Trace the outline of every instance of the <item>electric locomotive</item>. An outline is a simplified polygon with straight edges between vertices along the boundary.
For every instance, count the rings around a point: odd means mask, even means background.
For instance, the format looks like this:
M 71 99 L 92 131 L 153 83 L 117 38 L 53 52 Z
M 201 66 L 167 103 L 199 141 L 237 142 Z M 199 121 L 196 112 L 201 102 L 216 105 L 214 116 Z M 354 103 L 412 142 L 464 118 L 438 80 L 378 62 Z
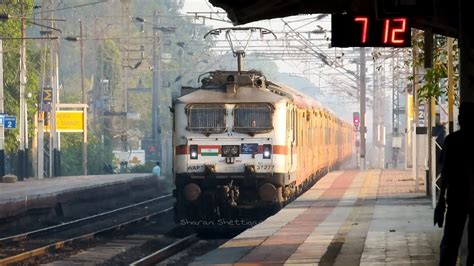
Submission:
M 175 188 L 173 193 L 176 198 L 175 209 L 175 221 L 180 224 L 200 227 L 231 226 L 252 226 L 276 212 L 300 193 L 311 186 L 316 180 L 351 154 L 353 129 L 349 124 L 341 120 L 314 100 L 289 87 L 269 81 L 260 71 L 213 71 L 201 80 L 202 85 L 197 88 L 183 88 L 182 95 L 174 103 L 174 168 Z

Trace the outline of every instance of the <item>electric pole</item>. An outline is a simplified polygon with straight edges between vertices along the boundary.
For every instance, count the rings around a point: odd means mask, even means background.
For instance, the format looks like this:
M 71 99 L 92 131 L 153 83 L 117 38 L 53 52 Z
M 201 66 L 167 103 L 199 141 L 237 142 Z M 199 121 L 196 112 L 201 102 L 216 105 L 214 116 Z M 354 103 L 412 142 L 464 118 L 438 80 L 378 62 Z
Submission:
M 373 124 L 372 122 L 373 130 L 372 128 L 373 135 L 372 139 L 375 152 L 375 156 L 373 160 L 374 165 L 380 168 L 384 168 L 385 154 L 384 150 L 385 140 L 384 110 L 383 84 L 385 67 L 384 69 L 384 60 L 382 60 L 382 64 L 377 68 L 376 63 L 374 60 L 373 69 L 373 75 L 374 79 L 373 84 Z M 376 52 L 374 49 L 374 55 Z
M 400 95 L 399 91 L 400 77 L 398 69 L 398 59 L 392 58 L 392 155 L 393 167 L 396 168 L 398 167 L 398 155 L 401 148 L 401 138 L 399 134 L 400 118 Z
M 161 70 L 160 61 L 158 54 L 158 43 L 160 40 L 159 31 L 157 27 L 159 24 L 158 10 L 154 12 L 153 29 L 153 69 L 152 92 L 152 133 L 153 145 L 155 152 L 155 156 L 161 154 L 159 146 L 161 148 L 160 140 L 161 136 L 160 133 L 159 118 L 160 114 L 159 97 L 160 97 L 159 90 L 159 72 L 157 72 Z M 161 155 L 157 157 L 161 159 Z M 152 159 L 156 159 L 156 157 Z
M 59 72 L 58 66 L 59 62 L 59 41 L 54 41 L 52 45 L 52 58 L 53 62 L 52 75 L 52 80 L 53 84 L 52 88 L 52 104 L 50 122 L 50 171 L 51 177 L 60 176 L 60 161 L 59 140 L 58 135 L 56 129 L 56 118 L 57 106 L 59 95 L 59 80 L 58 76 Z
M 26 19 L 22 17 L 21 22 L 21 35 L 20 60 L 20 83 L 19 87 L 20 91 L 20 102 L 19 111 L 20 115 L 19 122 L 20 135 L 18 157 L 18 180 L 23 181 L 27 174 L 27 132 L 26 128 L 27 124 L 26 122 L 27 116 L 25 93 L 26 88 Z
M 82 102 L 83 104 L 87 104 L 87 97 L 86 90 L 84 84 L 84 65 L 83 44 L 83 27 L 82 22 L 79 18 L 80 36 L 80 44 L 81 76 L 81 84 L 82 98 Z M 84 130 L 82 134 L 83 135 L 82 150 L 82 159 L 83 173 L 84 175 L 88 175 L 88 164 L 87 157 L 88 159 L 87 140 L 87 129 L 86 131 L 87 124 L 84 124 Z M 86 112 L 86 109 L 84 109 L 84 112 Z M 86 116 L 86 113 L 84 113 L 84 116 Z
M 366 157 L 366 124 L 365 120 L 366 106 L 366 72 L 366 63 L 365 48 L 361 46 L 360 51 L 360 160 L 360 169 L 365 171 Z

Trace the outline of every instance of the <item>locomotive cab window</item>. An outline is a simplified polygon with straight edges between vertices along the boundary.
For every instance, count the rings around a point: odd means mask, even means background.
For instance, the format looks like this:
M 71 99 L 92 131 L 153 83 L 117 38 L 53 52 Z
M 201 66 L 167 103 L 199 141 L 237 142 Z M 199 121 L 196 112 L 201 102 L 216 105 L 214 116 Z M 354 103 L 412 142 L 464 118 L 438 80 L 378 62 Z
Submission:
M 263 133 L 271 131 L 273 129 L 272 122 L 272 115 L 273 109 L 271 105 L 264 103 L 258 104 L 237 104 L 234 109 L 234 125 L 233 130 L 236 132 L 253 134 L 258 133 Z
M 200 133 L 204 134 L 221 133 L 225 131 L 226 127 L 225 118 L 226 114 L 226 110 L 224 104 L 190 104 L 186 107 L 186 111 L 188 118 L 188 125 L 187 129 L 192 132 Z

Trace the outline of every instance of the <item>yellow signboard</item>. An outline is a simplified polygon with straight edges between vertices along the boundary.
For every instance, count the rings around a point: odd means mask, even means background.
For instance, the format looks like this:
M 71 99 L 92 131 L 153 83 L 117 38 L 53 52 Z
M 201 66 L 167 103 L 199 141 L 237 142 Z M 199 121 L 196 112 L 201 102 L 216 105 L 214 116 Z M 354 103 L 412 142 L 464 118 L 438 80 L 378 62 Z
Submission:
M 83 111 L 57 111 L 56 114 L 56 131 L 59 132 L 83 132 L 84 130 L 84 122 Z M 49 125 L 45 127 L 45 131 L 49 131 Z

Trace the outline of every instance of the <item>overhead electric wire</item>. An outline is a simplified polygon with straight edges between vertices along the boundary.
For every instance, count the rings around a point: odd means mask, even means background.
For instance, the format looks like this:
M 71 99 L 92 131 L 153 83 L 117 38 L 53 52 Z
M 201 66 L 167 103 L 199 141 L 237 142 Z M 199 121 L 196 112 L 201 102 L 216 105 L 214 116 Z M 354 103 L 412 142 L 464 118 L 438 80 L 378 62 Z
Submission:
M 108 2 L 108 0 L 102 0 L 100 1 L 92 2 L 78 5 L 74 6 L 70 6 L 61 8 L 59 8 L 48 10 L 36 12 L 35 12 L 31 15 L 36 15 L 41 14 L 53 12 L 65 10 L 78 8 L 93 5 L 100 4 Z
M 324 63 L 329 66 L 332 66 L 329 63 L 328 59 L 335 65 L 337 65 L 337 63 L 324 53 L 321 49 L 317 48 L 317 50 L 313 49 L 311 41 L 310 44 L 306 43 L 307 41 L 300 33 L 296 31 L 283 19 L 281 19 L 288 28 L 293 32 L 294 32 L 304 46 L 314 52 L 315 55 Z M 338 68 L 334 67 L 335 70 L 346 76 L 347 72 L 349 74 L 353 77 L 357 78 L 357 75 L 352 71 L 339 66 L 339 68 L 342 68 L 346 73 L 345 73 L 338 69 Z M 348 78 L 355 82 L 356 80 L 353 79 L 349 77 Z

